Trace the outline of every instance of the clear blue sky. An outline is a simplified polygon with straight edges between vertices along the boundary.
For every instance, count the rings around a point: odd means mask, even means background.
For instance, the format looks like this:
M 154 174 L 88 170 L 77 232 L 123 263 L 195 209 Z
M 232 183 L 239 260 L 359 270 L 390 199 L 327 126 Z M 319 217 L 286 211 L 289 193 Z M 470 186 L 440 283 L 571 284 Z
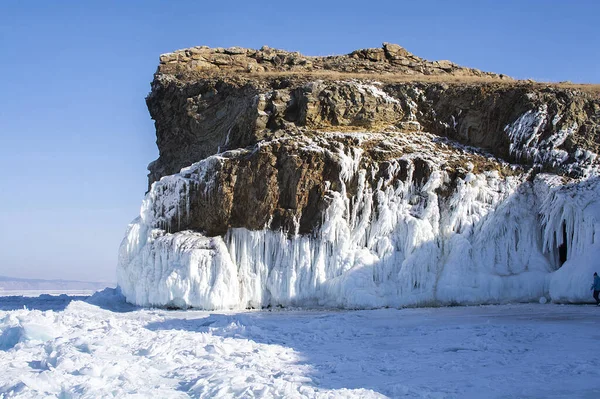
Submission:
M 146 165 L 157 157 L 153 125 L 144 102 L 160 54 L 193 45 L 258 47 L 265 45 L 315 55 L 342 54 L 358 48 L 377 47 L 384 41 L 395 42 L 426 59 L 449 59 L 460 64 L 518 77 L 552 81 L 600 82 L 600 35 L 597 25 L 600 14 L 600 1 L 491 1 L 309 1 L 293 2 L 253 1 L 51 1 L 3 0 L 0 4 L 0 156 L 0 275 L 114 281 L 118 247 L 128 223 L 137 215 L 146 187 Z

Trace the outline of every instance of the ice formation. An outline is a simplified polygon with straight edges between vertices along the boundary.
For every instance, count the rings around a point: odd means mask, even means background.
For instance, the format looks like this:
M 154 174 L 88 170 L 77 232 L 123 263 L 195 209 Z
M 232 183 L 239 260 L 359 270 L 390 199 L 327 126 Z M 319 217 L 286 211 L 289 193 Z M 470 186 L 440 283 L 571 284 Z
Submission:
M 234 309 L 273 306 L 316 306 L 360 308 L 537 301 L 543 298 L 565 302 L 589 301 L 588 285 L 595 260 L 600 258 L 600 180 L 595 176 L 565 184 L 563 178 L 550 174 L 502 176 L 496 171 L 477 173 L 467 172 L 448 197 L 442 198 L 439 193 L 448 181 L 449 176 L 430 153 L 428 161 L 433 171 L 425 183 L 418 184 L 413 178 L 415 154 L 408 154 L 390 163 L 389 173 L 373 183 L 366 177 L 375 175 L 377 164 L 361 168 L 361 150 L 340 148 L 335 156 L 341 168 L 339 190 L 329 190 L 330 204 L 323 214 L 321 227 L 312 235 L 290 234 L 268 228 L 255 231 L 232 227 L 224 236 L 208 237 L 197 231 L 170 232 L 170 221 L 188 217 L 190 204 L 187 196 L 191 186 L 202 182 L 206 190 L 210 187 L 212 168 L 237 153 L 220 154 L 210 157 L 153 184 L 143 203 L 140 217 L 133 221 L 120 248 L 118 282 L 128 301 L 141 305 L 161 305 L 210 309 Z M 540 141 L 537 133 L 546 116 L 542 109 L 526 113 L 506 129 L 514 145 L 510 150 L 528 158 L 556 157 L 558 163 L 564 158 L 554 147 L 562 143 L 563 136 Z M 403 181 L 392 178 L 401 161 L 409 164 L 408 177 Z M 358 179 L 358 190 L 353 196 L 346 193 L 346 184 L 353 178 Z M 304 146 L 306 151 L 331 151 L 313 142 Z
M 571 134 L 577 131 L 578 126 L 576 122 L 565 128 L 557 130 L 556 126 L 563 116 L 557 114 L 550 120 L 547 105 L 543 104 L 536 110 L 529 110 L 512 123 L 504 128 L 511 142 L 509 151 L 519 160 L 531 161 L 535 164 L 545 164 L 560 168 L 566 172 L 575 172 L 586 177 L 597 173 L 597 168 L 594 164 L 597 155 L 587 151 L 578 150 L 572 159 L 569 159 L 569 154 L 564 150 L 559 148 Z M 552 124 L 554 133 L 545 139 L 541 138 L 543 131 L 550 122 Z

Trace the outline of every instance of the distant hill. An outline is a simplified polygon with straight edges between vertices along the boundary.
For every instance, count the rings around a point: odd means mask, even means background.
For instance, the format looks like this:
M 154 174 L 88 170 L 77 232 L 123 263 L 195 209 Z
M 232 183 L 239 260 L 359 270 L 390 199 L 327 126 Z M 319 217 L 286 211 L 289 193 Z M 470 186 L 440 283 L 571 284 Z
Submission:
M 0 291 L 61 291 L 90 290 L 99 290 L 111 286 L 115 286 L 115 283 L 105 282 L 94 282 L 71 280 L 64 280 L 60 279 L 54 280 L 35 279 L 15 278 L 17 277 L 0 276 Z

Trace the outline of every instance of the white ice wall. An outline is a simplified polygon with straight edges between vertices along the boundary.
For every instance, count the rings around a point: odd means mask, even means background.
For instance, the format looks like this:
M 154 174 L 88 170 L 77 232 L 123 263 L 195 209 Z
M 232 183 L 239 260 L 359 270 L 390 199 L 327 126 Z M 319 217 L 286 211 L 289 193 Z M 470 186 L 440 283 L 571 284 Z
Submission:
M 449 198 L 440 198 L 437 193 L 439 188 L 448 182 L 448 176 L 434 161 L 430 162 L 434 171 L 423 187 L 416 186 L 412 179 L 414 154 L 402 158 L 410 164 L 407 182 L 381 179 L 372 186 L 367 178 L 374 170 L 359 169 L 360 151 L 346 152 L 341 147 L 336 155 L 342 168 L 341 190 L 327 193 L 333 200 L 324 215 L 322 227 L 312 236 L 292 236 L 266 228 L 259 231 L 232 229 L 223 237 L 206 237 L 199 233 L 188 231 L 170 234 L 165 231 L 166 215 L 184 217 L 189 208 L 187 196 L 191 177 L 210 179 L 208 171 L 217 162 L 226 162 L 219 156 L 211 157 L 154 184 L 143 203 L 141 216 L 131 224 L 120 249 L 118 282 L 128 301 L 142 305 L 192 306 L 208 309 L 220 309 L 270 306 L 328 306 L 352 308 L 416 305 L 489 303 L 538 300 L 543 296 L 559 301 L 585 301 L 591 299 L 588 290 L 594 264 L 599 255 L 600 185 L 597 178 L 563 187 L 555 176 L 539 175 L 532 184 L 523 177 L 500 177 L 497 172 L 469 173 L 458 184 Z M 556 248 L 561 243 L 563 222 L 568 227 L 568 260 L 558 271 Z M 358 178 L 358 193 L 352 197 L 347 196 L 344 184 L 354 177 Z M 396 161 L 391 168 L 400 168 L 400 162 Z M 329 151 L 321 147 L 310 150 Z

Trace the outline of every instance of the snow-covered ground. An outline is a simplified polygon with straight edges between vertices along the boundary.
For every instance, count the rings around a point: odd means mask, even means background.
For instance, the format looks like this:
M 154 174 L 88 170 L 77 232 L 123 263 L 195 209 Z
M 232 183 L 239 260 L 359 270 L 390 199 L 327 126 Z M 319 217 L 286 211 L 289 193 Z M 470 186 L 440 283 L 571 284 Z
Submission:
M 600 398 L 600 308 L 593 306 L 538 304 L 464 307 L 343 311 L 282 310 L 235 312 L 173 311 L 158 309 L 139 309 L 122 302 L 108 290 L 86 302 L 77 300 L 47 311 L 21 309 L 0 312 L 0 398 L 25 397 L 95 398 L 99 397 L 174 398 L 197 397 L 373 398 L 386 397 L 432 398 Z M 0 298 L 0 308 L 7 298 Z

